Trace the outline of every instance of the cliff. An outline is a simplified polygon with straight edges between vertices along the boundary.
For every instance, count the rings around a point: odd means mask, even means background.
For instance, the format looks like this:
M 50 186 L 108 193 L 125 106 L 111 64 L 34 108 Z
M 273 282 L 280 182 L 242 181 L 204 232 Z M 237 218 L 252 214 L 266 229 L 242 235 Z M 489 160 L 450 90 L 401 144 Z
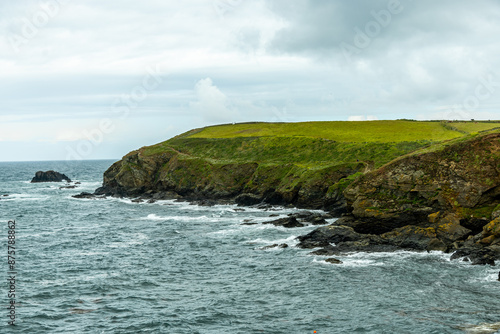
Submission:
M 338 220 L 334 226 L 327 227 L 301 238 L 301 248 L 326 247 L 323 252 L 334 253 L 340 249 L 346 250 L 369 250 L 383 246 L 387 248 L 402 248 L 420 250 L 440 250 L 450 252 L 460 250 L 455 256 L 467 258 L 478 264 L 492 263 L 500 257 L 500 174 L 500 133 L 490 133 L 481 135 L 469 136 L 420 150 L 391 162 L 358 178 L 345 189 L 344 194 L 351 214 Z M 336 229 L 349 232 L 349 239 L 339 240 Z M 337 242 L 340 247 L 334 250 L 329 247 L 330 242 Z
M 438 122 L 381 121 L 377 122 L 318 122 L 296 123 L 252 123 L 217 126 L 193 130 L 161 143 L 131 152 L 110 167 L 104 174 L 103 187 L 97 190 L 96 194 L 134 197 L 177 198 L 213 203 L 213 201 L 234 202 L 245 205 L 263 203 L 286 205 L 317 209 L 322 208 L 333 212 L 338 215 L 347 211 L 346 203 L 342 192 L 357 176 L 391 161 L 398 157 L 435 143 L 463 136 L 459 131 L 445 128 Z

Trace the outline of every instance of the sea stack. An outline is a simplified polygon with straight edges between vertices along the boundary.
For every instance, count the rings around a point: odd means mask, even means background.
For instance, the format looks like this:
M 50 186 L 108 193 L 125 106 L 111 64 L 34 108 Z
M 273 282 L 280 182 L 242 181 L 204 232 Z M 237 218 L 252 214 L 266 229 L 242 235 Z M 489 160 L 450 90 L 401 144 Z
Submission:
M 60 182 L 64 180 L 71 183 L 71 179 L 64 174 L 51 170 L 45 172 L 41 171 L 36 171 L 35 175 L 31 181 L 31 183 L 48 182 Z

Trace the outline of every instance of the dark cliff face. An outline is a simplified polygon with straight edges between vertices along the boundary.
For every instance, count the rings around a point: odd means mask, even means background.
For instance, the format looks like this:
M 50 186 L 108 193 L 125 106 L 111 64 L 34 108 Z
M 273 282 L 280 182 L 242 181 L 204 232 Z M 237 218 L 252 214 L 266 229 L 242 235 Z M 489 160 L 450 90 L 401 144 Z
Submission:
M 352 208 L 353 215 L 358 218 L 394 221 L 400 218 L 417 223 L 428 222 L 428 215 L 439 211 L 451 213 L 462 219 L 472 216 L 484 217 L 489 219 L 494 208 L 500 201 L 500 134 L 490 134 L 449 145 L 433 152 L 415 154 L 402 158 L 374 171 L 364 175 L 350 185 L 344 192 L 347 201 Z
M 351 215 L 340 219 L 335 224 L 342 226 L 349 226 L 361 241 L 351 245 L 344 243 L 338 249 L 353 250 L 368 250 L 381 245 L 420 250 L 433 250 L 452 251 L 460 249 L 464 256 L 472 254 L 473 261 L 478 264 L 493 263 L 493 259 L 500 259 L 500 175 L 500 134 L 495 133 L 443 145 L 428 152 L 418 152 L 396 160 L 374 171 L 364 174 L 346 188 L 344 195 L 351 210 Z M 314 245 L 315 237 L 305 236 L 303 246 Z
M 113 164 L 104 174 L 103 187 L 96 190 L 96 194 L 122 196 L 156 196 L 156 198 L 184 198 L 190 200 L 222 200 L 247 205 L 263 202 L 271 204 L 282 205 L 292 204 L 300 207 L 317 209 L 324 208 L 335 210 L 340 213 L 345 211 L 345 202 L 341 192 L 330 189 L 336 182 L 353 174 L 363 171 L 366 167 L 364 163 L 347 164 L 313 169 L 300 167 L 293 164 L 275 164 L 251 162 L 239 163 L 220 163 L 184 154 L 173 149 L 169 149 L 157 154 L 149 155 L 144 148 L 129 153 L 121 160 Z

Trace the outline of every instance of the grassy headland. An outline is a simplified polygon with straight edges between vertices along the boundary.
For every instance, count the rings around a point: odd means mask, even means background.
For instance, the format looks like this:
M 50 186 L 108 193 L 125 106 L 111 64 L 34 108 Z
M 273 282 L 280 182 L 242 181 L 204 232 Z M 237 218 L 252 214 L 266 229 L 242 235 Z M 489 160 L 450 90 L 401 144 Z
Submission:
M 105 178 L 124 188 L 132 189 L 148 189 L 154 191 L 170 191 L 187 196 L 216 198 L 233 197 L 239 194 L 250 194 L 264 200 L 270 196 L 275 203 L 290 203 L 303 206 L 320 207 L 327 202 L 341 197 L 340 193 L 359 175 L 379 167 L 401 156 L 424 149 L 430 149 L 436 145 L 452 142 L 471 136 L 476 132 L 500 127 L 500 122 L 476 123 L 423 122 L 404 120 L 391 121 L 271 123 L 246 123 L 221 125 L 192 130 L 161 143 L 142 148 L 127 155 Z

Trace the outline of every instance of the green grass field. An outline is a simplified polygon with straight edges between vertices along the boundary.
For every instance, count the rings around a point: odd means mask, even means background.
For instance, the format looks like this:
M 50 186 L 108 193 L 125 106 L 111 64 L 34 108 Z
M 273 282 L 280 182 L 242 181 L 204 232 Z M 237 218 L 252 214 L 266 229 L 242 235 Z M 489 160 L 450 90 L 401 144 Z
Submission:
M 254 162 L 266 164 L 292 164 L 307 168 L 323 168 L 327 166 L 364 162 L 376 168 L 401 156 L 422 149 L 431 149 L 447 142 L 463 139 L 480 131 L 499 127 L 500 123 L 476 123 L 472 122 L 460 123 L 451 123 L 435 121 L 420 122 L 416 121 L 396 120 L 398 121 L 377 121 L 349 122 L 345 121 L 286 123 L 245 123 L 221 125 L 192 130 L 162 143 L 145 148 L 144 154 L 153 155 L 169 149 L 173 149 L 182 152 L 185 158 L 193 157 L 205 159 L 213 163 L 220 164 L 238 162 Z
M 190 135 L 189 138 L 225 138 L 248 137 L 294 137 L 299 136 L 332 140 L 340 142 L 398 142 L 423 140 L 432 141 L 443 141 L 463 136 L 463 133 L 446 128 L 439 122 L 426 122 L 404 121 L 373 121 L 351 122 L 343 121 L 321 122 L 279 123 L 245 123 L 214 126 L 205 128 L 201 131 Z
M 468 121 L 466 122 L 453 122 L 447 123 L 449 126 L 454 128 L 460 131 L 463 131 L 471 134 L 478 133 L 482 131 L 492 130 L 493 129 L 500 128 L 500 122 L 474 122 Z

